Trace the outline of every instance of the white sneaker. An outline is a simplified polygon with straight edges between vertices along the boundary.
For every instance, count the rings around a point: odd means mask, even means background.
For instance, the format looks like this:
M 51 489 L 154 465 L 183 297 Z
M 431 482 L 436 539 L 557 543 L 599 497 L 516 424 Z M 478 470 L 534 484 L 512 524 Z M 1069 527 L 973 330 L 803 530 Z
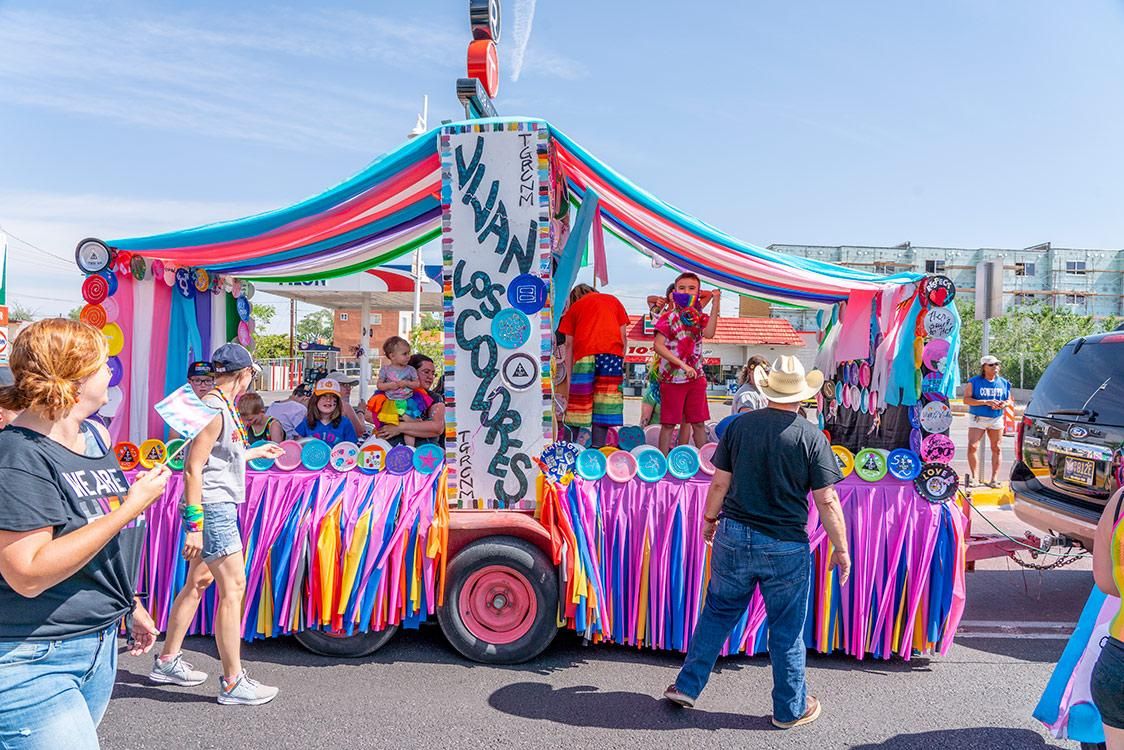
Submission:
M 154 665 L 148 677 L 151 682 L 163 684 L 172 684 L 185 687 L 191 687 L 203 683 L 208 677 L 207 673 L 193 669 L 192 665 L 184 660 L 180 652 L 172 660 L 162 661 L 158 655 L 154 657 Z
M 225 677 L 220 676 L 220 688 L 217 699 L 220 704 L 231 705 L 261 705 L 272 701 L 279 692 L 278 688 L 264 685 L 248 677 L 244 669 L 232 683 L 228 683 Z

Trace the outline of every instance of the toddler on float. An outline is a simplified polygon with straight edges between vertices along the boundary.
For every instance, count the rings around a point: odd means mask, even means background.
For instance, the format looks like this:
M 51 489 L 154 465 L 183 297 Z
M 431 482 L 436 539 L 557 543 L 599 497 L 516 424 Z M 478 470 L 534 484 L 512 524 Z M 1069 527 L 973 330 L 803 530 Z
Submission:
M 391 336 L 383 343 L 383 353 L 390 362 L 380 368 L 377 384 L 378 390 L 368 402 L 367 409 L 377 423 L 376 428 L 384 424 L 396 424 L 423 419 L 433 399 L 422 389 L 417 370 L 408 364 L 412 348 L 410 342 L 399 336 Z M 403 435 L 404 443 L 412 447 L 415 443 L 413 436 Z
M 341 389 L 339 383 L 333 379 L 325 378 L 318 381 L 314 387 L 313 398 L 308 402 L 306 418 L 299 423 L 296 430 L 297 436 L 317 438 L 332 446 L 342 442 L 357 442 L 357 436 L 353 425 L 343 416 L 341 402 Z

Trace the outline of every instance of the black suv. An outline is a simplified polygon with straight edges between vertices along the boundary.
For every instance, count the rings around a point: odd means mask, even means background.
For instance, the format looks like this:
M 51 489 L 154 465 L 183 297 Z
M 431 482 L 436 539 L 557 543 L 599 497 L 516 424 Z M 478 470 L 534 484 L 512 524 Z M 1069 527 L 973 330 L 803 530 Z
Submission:
M 1095 527 L 1110 495 L 1124 482 L 1124 325 L 1113 332 L 1079 338 L 1067 344 L 1052 361 L 1034 391 L 1017 433 L 1016 460 L 1011 473 L 1011 486 L 1015 495 L 1015 513 L 1022 521 L 1040 529 L 1060 533 L 1092 549 Z

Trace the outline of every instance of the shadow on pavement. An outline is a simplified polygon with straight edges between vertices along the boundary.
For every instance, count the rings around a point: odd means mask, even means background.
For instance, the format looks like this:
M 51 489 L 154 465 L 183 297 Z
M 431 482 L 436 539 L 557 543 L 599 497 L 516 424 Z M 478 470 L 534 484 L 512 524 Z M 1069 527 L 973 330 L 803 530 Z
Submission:
M 113 692 L 113 699 L 136 698 L 171 703 L 216 703 L 216 695 L 213 691 L 206 694 L 191 691 L 198 691 L 209 687 L 216 690 L 217 680 L 209 681 L 200 686 L 187 688 L 149 683 L 145 676 L 131 673 L 119 668 Z
M 1032 750 L 1059 746 L 1047 744 L 1042 737 L 1033 731 L 1021 729 L 987 728 L 968 728 L 899 735 L 881 743 L 857 745 L 852 746 L 852 750 L 906 750 L 916 748 L 950 750 L 961 748 L 968 750 L 980 750 L 984 748 L 1001 748 L 1005 750 Z
M 693 729 L 715 730 L 721 729 L 756 730 L 772 728 L 769 716 L 751 716 L 739 713 L 715 712 L 682 709 L 661 698 L 634 692 L 604 692 L 590 686 L 579 686 L 556 689 L 548 684 L 523 682 L 508 685 L 493 692 L 488 701 L 491 707 L 504 713 L 522 718 L 544 720 L 572 726 L 634 730 Z

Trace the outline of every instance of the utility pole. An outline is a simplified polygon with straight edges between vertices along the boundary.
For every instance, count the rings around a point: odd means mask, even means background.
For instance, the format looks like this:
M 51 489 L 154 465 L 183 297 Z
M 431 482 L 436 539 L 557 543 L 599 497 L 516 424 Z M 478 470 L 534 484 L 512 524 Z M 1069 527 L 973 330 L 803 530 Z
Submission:
M 296 368 L 295 364 L 296 354 L 296 346 L 295 337 L 297 313 L 297 303 L 295 299 L 290 299 L 290 323 L 289 336 L 290 340 L 289 355 L 290 359 L 289 370 L 290 389 L 296 386 Z
M 417 329 L 421 324 L 421 289 L 423 281 L 423 271 L 421 249 L 419 248 L 413 251 L 413 275 L 415 284 L 413 297 L 412 328 Z M 419 115 L 415 126 L 407 136 L 412 139 L 425 133 L 428 129 L 428 95 L 423 95 L 423 110 Z

